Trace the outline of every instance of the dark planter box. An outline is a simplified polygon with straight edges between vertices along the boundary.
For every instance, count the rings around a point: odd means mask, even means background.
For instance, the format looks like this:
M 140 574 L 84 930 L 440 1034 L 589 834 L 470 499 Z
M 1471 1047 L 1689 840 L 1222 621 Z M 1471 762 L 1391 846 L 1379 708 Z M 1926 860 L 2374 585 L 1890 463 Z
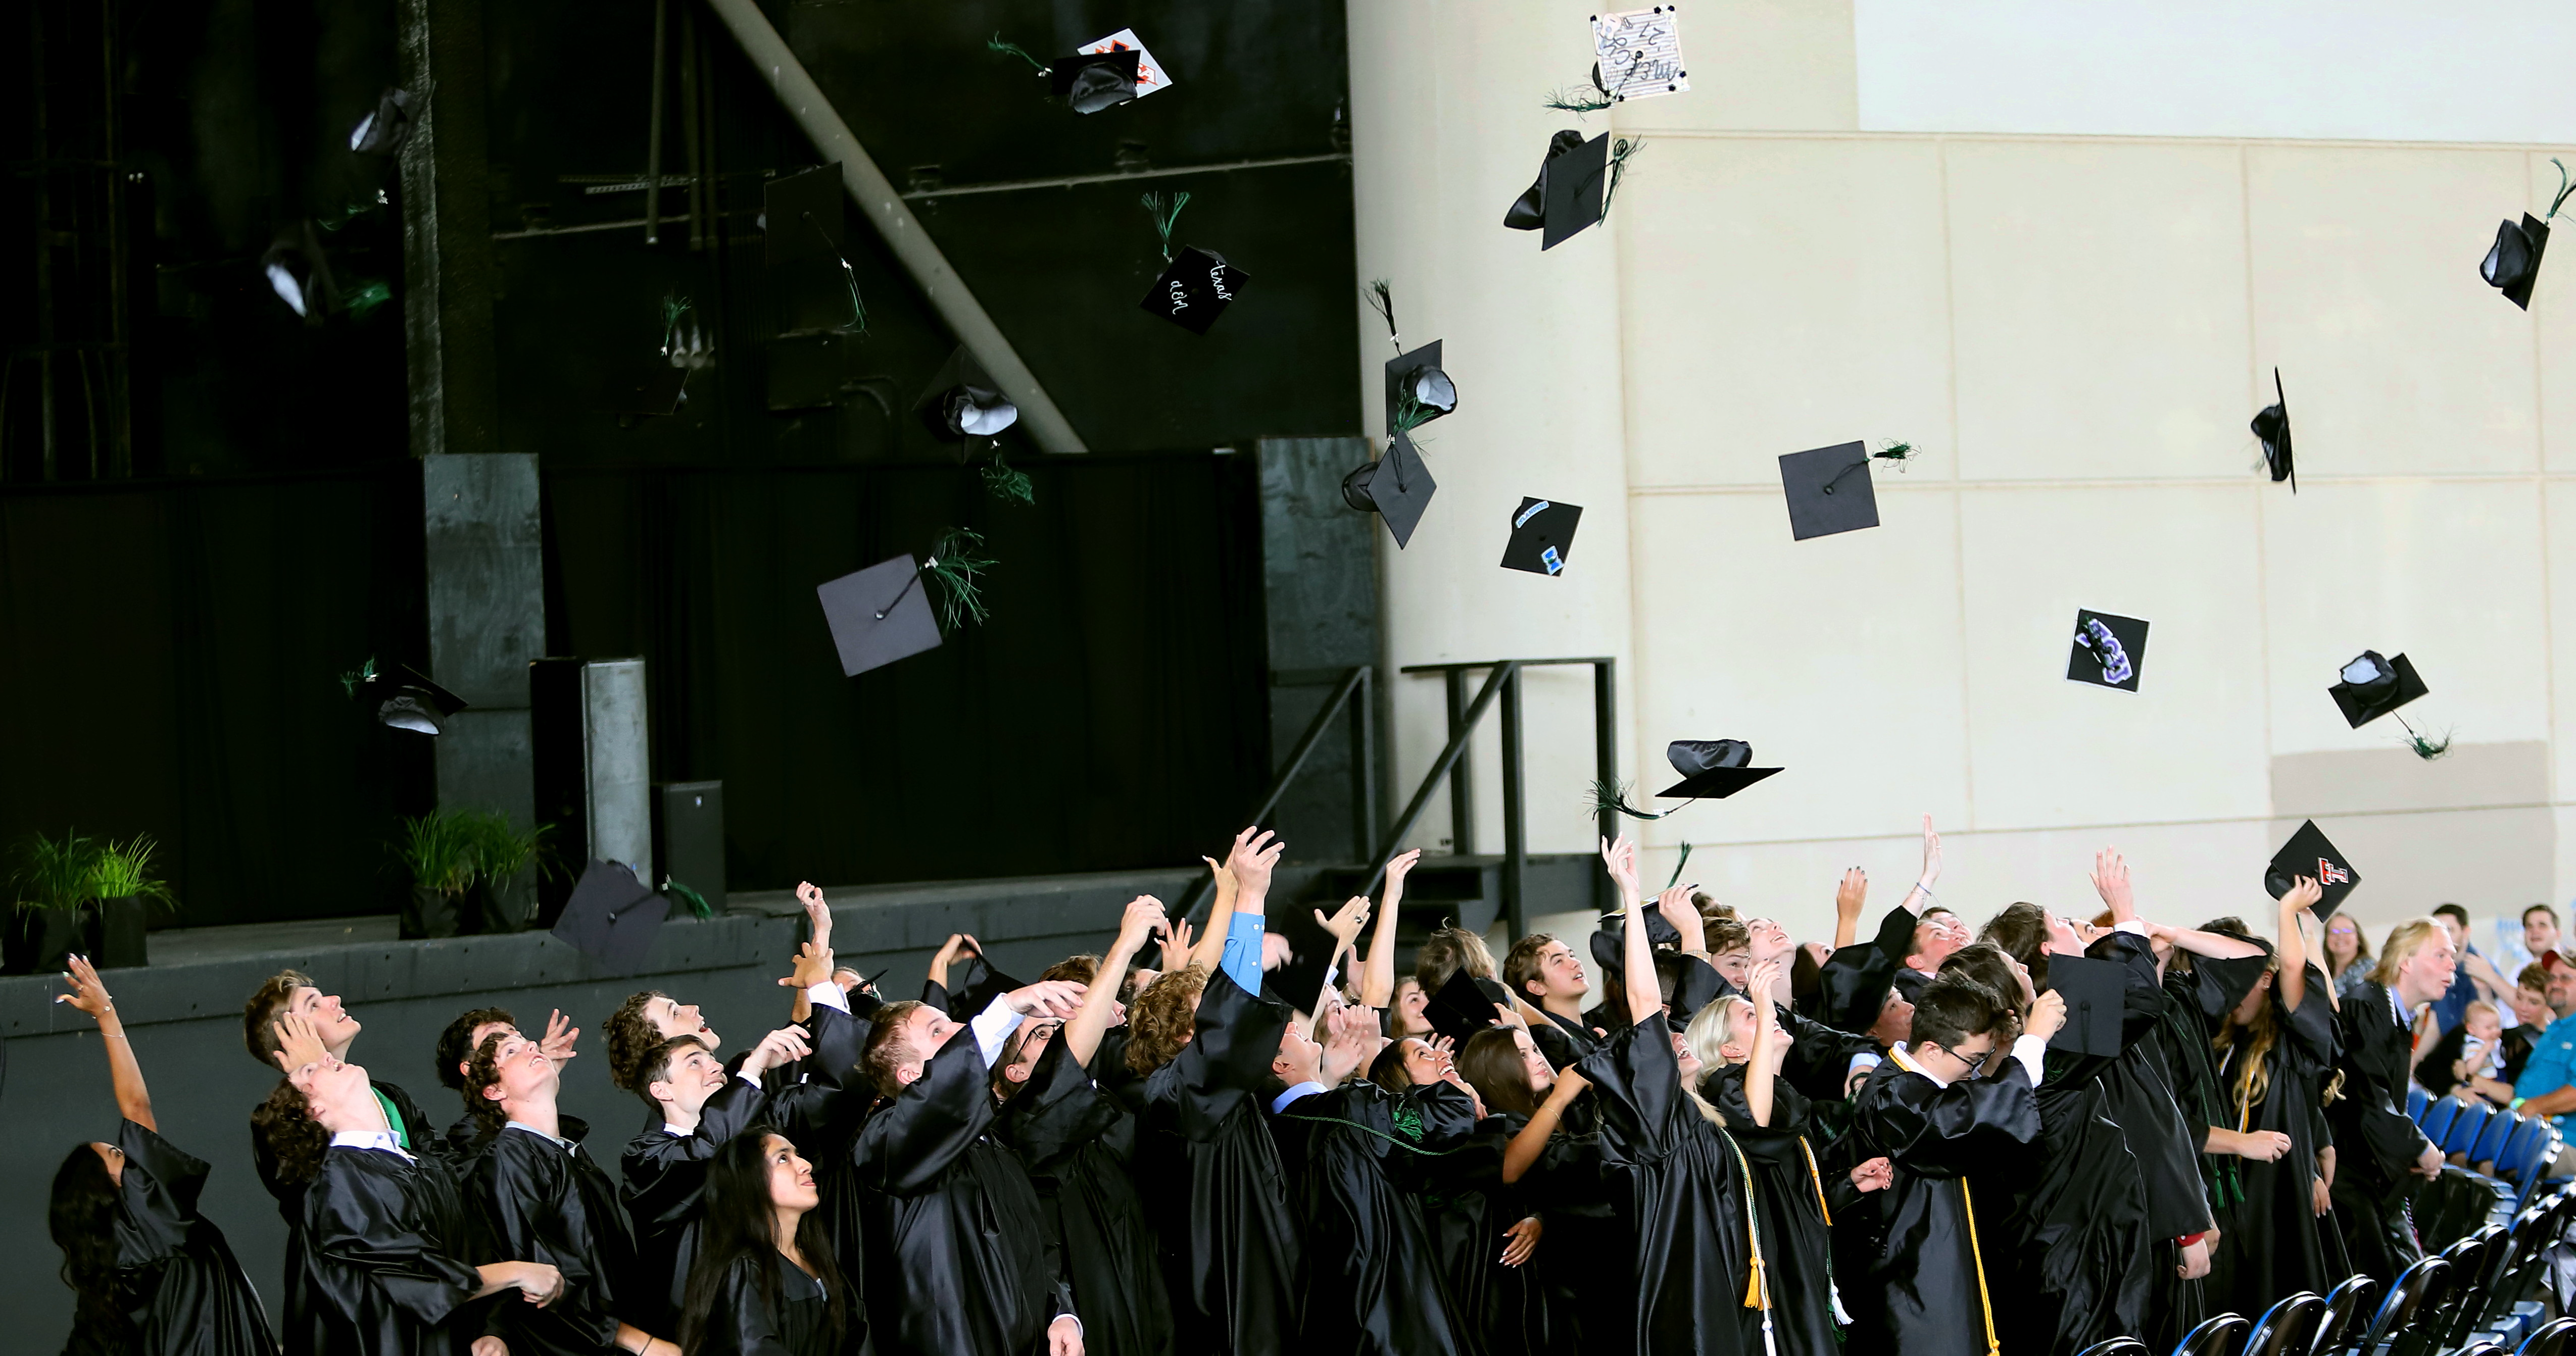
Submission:
M 415 885 L 410 892 L 408 901 L 400 916 L 399 935 L 403 939 L 442 938 L 457 936 L 460 928 L 460 908 L 457 896 Z
M 148 901 L 138 895 L 97 899 L 90 907 L 86 926 L 88 953 L 94 965 L 101 969 L 143 967 L 149 965 L 147 945 Z
M 19 908 L 12 913 L 0 945 L 0 956 L 8 973 L 60 973 L 67 970 L 68 955 L 81 943 L 83 911 L 42 908 Z

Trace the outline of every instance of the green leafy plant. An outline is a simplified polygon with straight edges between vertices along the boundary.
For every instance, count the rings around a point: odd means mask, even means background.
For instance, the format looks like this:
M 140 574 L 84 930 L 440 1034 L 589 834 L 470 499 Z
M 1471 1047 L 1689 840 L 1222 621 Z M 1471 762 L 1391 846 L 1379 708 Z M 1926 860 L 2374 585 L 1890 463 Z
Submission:
M 513 829 L 507 816 L 497 811 L 458 811 L 450 814 L 465 842 L 465 853 L 471 864 L 471 878 L 494 884 L 510 880 L 529 865 L 541 862 L 554 826 L 544 824 L 524 834 Z
M 176 902 L 166 882 L 152 876 L 151 867 L 158 843 L 148 835 L 138 834 L 123 844 L 110 840 L 98 843 L 90 858 L 87 896 L 98 899 L 139 898 L 173 910 Z
M 10 879 L 18 909 L 76 910 L 91 898 L 92 866 L 98 854 L 98 844 L 86 837 L 69 831 L 58 839 L 34 834 L 19 849 Z
M 433 811 L 430 815 L 404 820 L 404 838 L 395 851 L 410 874 L 415 887 L 445 894 L 462 894 L 475 880 L 477 861 L 472 832 L 459 815 Z

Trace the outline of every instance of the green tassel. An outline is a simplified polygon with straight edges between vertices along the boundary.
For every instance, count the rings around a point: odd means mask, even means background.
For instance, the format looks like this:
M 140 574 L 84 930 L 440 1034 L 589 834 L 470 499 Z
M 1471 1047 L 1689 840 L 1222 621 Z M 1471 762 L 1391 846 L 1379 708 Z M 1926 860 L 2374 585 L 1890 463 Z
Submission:
M 1642 138 L 1623 138 L 1614 140 L 1609 160 L 1609 179 L 1604 196 L 1602 215 L 1606 219 L 1624 174 L 1625 165 L 1634 153 L 1642 147 Z
M 1638 810 L 1628 805 L 1625 800 L 1628 789 L 1627 784 L 1616 780 L 1597 780 L 1592 783 L 1590 798 L 1591 813 L 1595 816 L 1613 812 L 1648 821 L 1661 819 L 1673 812 L 1654 813 Z
M 689 298 L 667 293 L 661 305 L 665 333 L 662 349 L 663 355 L 668 356 L 674 352 L 678 341 L 678 327 L 681 320 L 692 309 Z
M 372 681 L 377 673 L 374 657 L 370 656 L 358 670 L 344 672 L 340 677 L 346 696 L 353 698 L 358 687 L 362 684 Z
M 998 564 L 994 559 L 979 554 L 984 543 L 980 534 L 969 528 L 951 528 L 942 534 L 922 569 L 924 574 L 941 585 L 946 595 L 940 602 L 943 632 L 952 632 L 968 621 L 981 625 L 990 615 L 981 597 L 977 574 Z
M 1033 482 L 1027 474 L 1009 466 L 997 452 L 993 462 L 982 469 L 982 478 L 988 492 L 994 499 L 1034 506 Z
M 1676 885 L 1692 851 L 1692 844 L 1686 841 L 1681 844 L 1681 853 L 1672 874 L 1665 888 L 1669 890 Z
M 383 281 L 368 281 L 344 299 L 344 307 L 351 316 L 362 318 L 391 300 L 391 291 L 388 283 Z
M 693 916 L 700 919 L 711 919 L 715 915 L 710 904 L 698 891 L 665 875 L 661 893 L 684 908 Z
M 1559 90 L 1551 93 L 1543 103 L 1549 109 L 1581 115 L 1610 109 L 1614 102 L 1604 93 L 1597 91 Z
M 1880 450 L 1872 454 L 1873 458 L 1885 460 L 1895 463 L 1901 472 L 1907 469 L 1907 463 L 1922 455 L 1921 450 L 1908 442 L 1892 441 L 1883 445 Z
M 1140 202 L 1152 218 L 1159 236 L 1163 260 L 1168 263 L 1174 258 L 1171 240 L 1177 217 L 1190 200 L 1191 194 L 1185 190 L 1168 195 L 1157 193 L 1147 193 L 1140 196 Z
M 1408 433 L 1429 421 L 1438 411 L 1420 402 L 1411 389 L 1407 388 L 1399 391 L 1391 433 Z
M 1046 76 L 1051 68 L 1017 45 L 1003 42 L 997 30 L 987 42 L 988 52 L 1015 56 L 1027 62 L 1039 76 Z
M 2553 219 L 2572 191 L 2576 191 L 2576 185 L 2571 185 L 2567 168 L 2554 156 L 2551 163 L 2558 167 L 2562 180 L 2561 186 L 2554 199 L 2546 220 Z
M 1369 285 L 1369 306 L 1385 320 L 1390 336 L 1390 340 L 1400 352 L 1402 348 L 1392 310 L 1391 289 L 1386 279 L 1375 279 Z

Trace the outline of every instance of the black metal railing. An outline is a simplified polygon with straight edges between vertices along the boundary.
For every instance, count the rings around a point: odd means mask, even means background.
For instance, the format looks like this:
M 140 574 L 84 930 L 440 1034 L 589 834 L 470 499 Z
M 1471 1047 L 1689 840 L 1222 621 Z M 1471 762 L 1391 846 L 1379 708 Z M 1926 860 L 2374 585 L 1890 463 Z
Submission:
M 1373 695 L 1373 665 L 1339 669 L 1279 670 L 1272 675 L 1273 687 L 1333 686 L 1332 692 L 1316 712 L 1285 763 L 1277 770 L 1261 802 L 1245 823 L 1258 825 L 1266 822 L 1341 712 L 1350 711 L 1352 844 L 1365 851 L 1376 837 L 1378 812 L 1376 771 L 1377 757 Z M 1191 917 L 1212 886 L 1212 878 L 1201 876 L 1173 911 L 1173 917 Z

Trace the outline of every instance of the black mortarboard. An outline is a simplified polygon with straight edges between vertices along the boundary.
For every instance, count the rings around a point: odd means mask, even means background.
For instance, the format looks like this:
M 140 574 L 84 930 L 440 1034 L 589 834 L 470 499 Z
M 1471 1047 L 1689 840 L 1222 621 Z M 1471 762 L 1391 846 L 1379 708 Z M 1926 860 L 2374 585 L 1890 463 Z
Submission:
M 2262 445 L 2271 480 L 2276 483 L 2288 480 L 2295 494 L 2296 485 L 2291 432 L 2284 391 L 2277 366 L 2275 377 L 2277 403 L 2265 408 L 2254 417 L 2250 426 Z
M 2115 1057 L 2122 1052 L 2122 1026 L 2129 967 L 2119 962 L 2066 955 L 2050 955 L 2047 970 L 2050 988 L 2061 995 L 2065 1003 L 2065 1024 L 2048 1040 L 2048 1047 L 2088 1056 Z
M 354 127 L 349 138 L 350 150 L 364 154 L 393 155 L 399 152 L 408 139 L 412 126 L 408 110 L 412 98 L 405 90 L 389 87 L 381 94 L 379 104 Z
M 1508 209 L 1503 223 L 1509 229 L 1538 230 L 1546 223 L 1547 186 L 1551 171 L 1565 154 L 1584 144 L 1584 138 L 1580 132 L 1568 128 L 1553 134 L 1545 154 L 1540 172 L 1529 189 L 1517 198 Z
M 1185 246 L 1170 260 L 1139 308 L 1167 319 L 1196 334 L 1205 335 L 1231 302 L 1237 298 L 1247 277 L 1217 253 L 1194 246 Z
M 2428 690 L 2403 652 L 2389 659 L 2375 651 L 2366 651 L 2341 667 L 2339 681 L 2328 689 L 2351 728 L 2356 728 L 2427 694 Z
M 960 346 L 950 355 L 915 402 L 915 409 L 936 437 L 954 442 L 973 437 L 993 437 L 1016 423 L 1018 408 L 1002 394 L 997 384 L 967 349 Z
M 416 671 L 397 663 L 385 670 L 369 673 L 359 679 L 353 694 L 371 703 L 376 721 L 388 727 L 431 735 L 443 734 L 445 719 L 468 706 L 463 700 Z
M 820 585 L 816 590 L 847 677 L 854 676 L 941 645 L 939 630 L 916 559 L 909 553 Z
M 669 900 L 647 889 L 624 864 L 592 859 L 584 869 L 553 931 L 554 936 L 595 959 L 606 970 L 623 973 L 641 969 L 669 909 Z
M 1869 454 L 1861 441 L 1781 455 L 1778 459 L 1794 541 L 1878 526 L 1880 521 L 1875 502 Z
M 2509 219 L 2501 223 L 2493 245 L 2479 267 L 2482 278 L 2520 308 L 2527 309 L 2549 233 L 2546 223 L 2526 212 L 2518 225 Z
M 1562 157 L 1554 157 L 1543 172 L 1544 188 L 1542 250 L 1549 249 L 1602 220 L 1610 170 L 1610 134 L 1605 132 L 1567 151 Z
M 1089 114 L 1136 99 L 1141 54 L 1134 50 L 1115 50 L 1097 53 L 1082 53 L 1057 58 L 1048 66 L 1051 93 L 1066 100 L 1075 113 Z
M 1442 368 L 1442 341 L 1438 340 L 1389 360 L 1385 367 L 1385 425 L 1390 433 L 1402 428 L 1406 431 L 1452 412 L 1458 399 L 1454 384 Z M 1409 426 L 1401 421 L 1409 413 L 1412 422 Z
M 2149 625 L 2146 621 L 2079 609 L 2066 677 L 2071 680 L 2132 692 L 2138 691 Z
M 1503 568 L 1553 576 L 1563 572 L 1582 511 L 1579 506 L 1526 496 L 1513 514 L 1511 530 L 1501 562 Z
M 1461 1049 L 1476 1032 L 1488 1029 L 1509 1002 L 1508 991 L 1497 981 L 1478 978 L 1461 967 L 1426 1003 L 1425 1016 L 1437 1034 L 1448 1037 Z
M 1589 948 L 1602 975 L 1608 1002 L 1614 1009 L 1625 1010 L 1621 987 L 1624 981 L 1624 921 L 1621 914 L 1613 913 L 1590 935 Z M 1677 946 L 1680 940 L 1680 931 L 1650 900 L 1644 910 L 1649 948 Z
M 1400 432 L 1391 436 L 1385 456 L 1354 469 L 1343 481 L 1342 491 L 1345 503 L 1358 511 L 1379 513 L 1400 548 L 1407 546 L 1437 486 L 1408 436 Z
M 1725 798 L 1783 769 L 1751 767 L 1753 752 L 1748 741 L 1720 739 L 1716 740 L 1673 740 L 1667 747 L 1668 762 L 1684 780 L 1657 794 L 1666 798 Z
M 2329 918 L 2348 894 L 2361 882 L 2358 873 L 2318 828 L 2312 819 L 2304 823 L 2268 864 L 2264 886 L 2272 898 L 2279 899 L 2288 893 L 2299 876 L 2318 880 L 2322 888 L 2321 898 L 2311 911 L 2321 920 Z

